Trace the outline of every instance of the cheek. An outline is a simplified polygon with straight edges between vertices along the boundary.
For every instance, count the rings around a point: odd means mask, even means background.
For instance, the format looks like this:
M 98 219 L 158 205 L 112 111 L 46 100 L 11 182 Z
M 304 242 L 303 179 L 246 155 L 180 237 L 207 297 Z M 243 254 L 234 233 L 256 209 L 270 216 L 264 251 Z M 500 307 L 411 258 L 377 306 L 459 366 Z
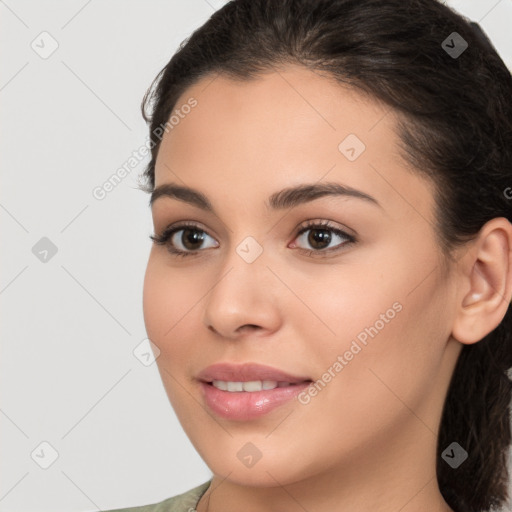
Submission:
M 400 286 L 397 280 L 384 279 L 382 275 L 389 275 L 379 268 L 372 273 L 367 268 L 359 269 L 355 266 L 349 267 L 341 266 L 337 269 L 329 266 L 315 271 L 315 276 L 303 274 L 288 277 L 288 282 L 294 283 L 294 290 L 302 301 L 291 298 L 290 302 L 292 310 L 288 310 L 290 322 L 294 323 L 294 330 L 301 334 L 300 339 L 314 349 L 313 354 L 320 366 L 324 366 L 332 359 L 350 349 L 352 341 L 357 339 L 363 347 L 365 340 L 371 339 L 368 329 L 375 332 L 375 325 L 380 336 L 389 330 L 389 324 L 393 323 L 400 315 Z
M 143 292 L 143 314 L 148 337 L 156 342 L 161 350 L 165 350 L 165 347 L 176 335 L 197 311 L 197 307 L 204 292 L 189 272 L 173 268 L 165 264 L 165 258 L 159 254 L 150 256 L 144 279 Z
M 331 393 L 341 396 L 345 406 L 350 407 L 351 397 L 356 398 L 351 406 L 364 408 L 377 406 L 380 400 L 397 400 L 392 391 L 410 400 L 411 405 L 419 402 L 428 389 L 441 361 L 445 344 L 450 334 L 447 301 L 447 289 L 439 274 L 439 270 L 429 273 L 437 264 L 433 250 L 417 254 L 411 266 L 411 252 L 394 250 L 378 259 L 387 263 L 348 270 L 341 267 L 338 276 L 332 268 L 325 270 L 331 275 L 316 275 L 315 279 L 296 276 L 297 294 L 304 298 L 308 307 L 302 304 L 295 306 L 294 320 L 303 340 L 310 345 L 305 348 L 312 368 L 316 370 L 316 378 L 331 382 L 320 393 L 328 400 L 337 400 Z
M 143 288 L 143 315 L 147 333 L 150 339 L 154 342 L 161 348 L 159 343 L 167 330 L 171 325 L 172 317 L 172 294 L 169 293 L 170 289 L 169 282 L 166 278 L 165 273 L 158 268 L 152 255 L 146 269 Z
M 316 394 L 309 399 L 305 396 L 295 418 L 296 424 L 316 433 L 315 441 L 303 447 L 314 460 L 317 451 L 326 450 L 334 430 L 339 439 L 344 439 L 337 447 L 330 447 L 325 460 L 335 461 L 349 447 L 365 449 L 369 443 L 391 438 L 392 434 L 410 422 L 419 422 L 411 410 L 427 423 L 434 415 L 428 413 L 433 384 L 443 356 L 443 347 L 449 334 L 446 330 L 447 316 L 442 314 L 444 294 L 442 282 L 434 276 L 411 294 L 407 276 L 382 282 L 369 293 L 361 287 L 355 287 L 353 293 L 335 292 L 316 300 L 315 305 L 324 313 L 322 317 L 338 334 L 319 335 L 325 328 L 318 330 L 318 320 L 310 323 L 303 321 L 303 339 L 311 341 L 307 355 L 311 368 L 316 370 L 315 377 L 326 384 L 318 384 Z M 420 425 L 427 437 L 432 433 Z M 314 297 L 315 290 L 311 288 L 308 297 Z
M 160 354 L 156 361 L 164 387 L 173 407 L 183 422 L 187 420 L 187 415 L 181 413 L 182 408 L 189 402 L 190 398 L 183 388 L 186 378 L 183 373 L 201 348 L 189 342 L 193 336 L 190 329 L 193 321 L 195 326 L 200 325 L 199 310 L 199 302 L 204 293 L 190 273 L 171 268 L 160 254 L 151 254 L 144 277 L 143 292 L 143 313 L 146 330 L 149 338 L 160 349 Z

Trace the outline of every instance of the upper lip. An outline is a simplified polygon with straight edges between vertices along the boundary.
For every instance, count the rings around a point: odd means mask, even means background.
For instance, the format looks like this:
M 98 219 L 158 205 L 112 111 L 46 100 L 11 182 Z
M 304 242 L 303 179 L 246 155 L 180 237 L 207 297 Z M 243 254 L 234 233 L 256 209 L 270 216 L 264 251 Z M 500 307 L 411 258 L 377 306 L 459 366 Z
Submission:
M 217 363 L 203 369 L 197 376 L 198 379 L 205 382 L 210 382 L 217 380 L 235 382 L 260 381 L 264 380 L 281 382 L 298 383 L 312 380 L 308 377 L 295 376 L 275 368 L 255 363 L 234 364 L 230 363 Z

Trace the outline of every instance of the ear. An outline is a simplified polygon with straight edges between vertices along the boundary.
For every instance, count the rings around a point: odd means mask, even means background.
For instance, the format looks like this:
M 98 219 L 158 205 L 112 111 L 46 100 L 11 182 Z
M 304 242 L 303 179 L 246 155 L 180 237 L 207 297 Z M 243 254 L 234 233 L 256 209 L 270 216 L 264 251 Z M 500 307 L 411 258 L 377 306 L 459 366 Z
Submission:
M 481 229 L 476 239 L 470 242 L 471 246 L 460 260 L 459 290 L 455 321 L 453 326 L 452 335 L 455 339 L 464 344 L 472 344 L 478 342 L 497 327 L 503 319 L 510 304 L 512 295 L 512 225 L 505 217 L 497 217 L 487 222 Z

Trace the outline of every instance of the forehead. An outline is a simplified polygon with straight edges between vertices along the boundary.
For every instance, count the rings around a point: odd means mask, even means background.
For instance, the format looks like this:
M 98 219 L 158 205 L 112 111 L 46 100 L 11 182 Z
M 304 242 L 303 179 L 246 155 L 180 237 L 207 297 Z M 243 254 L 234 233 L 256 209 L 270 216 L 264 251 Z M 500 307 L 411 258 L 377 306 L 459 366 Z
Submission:
M 392 138 L 393 116 L 386 107 L 363 93 L 303 67 L 290 65 L 283 69 L 268 72 L 248 81 L 235 81 L 223 75 L 210 75 L 188 88 L 176 102 L 174 112 L 179 111 L 193 97 L 198 103 L 187 115 L 180 115 L 179 126 L 174 126 L 164 138 L 161 149 L 169 147 L 179 153 L 181 143 L 189 142 L 209 146 L 236 140 L 245 152 L 258 150 L 261 143 L 274 153 L 279 149 L 288 150 L 294 145 L 305 150 L 312 145 L 315 138 L 320 137 L 326 140 L 321 149 L 331 148 L 338 152 L 337 143 L 344 134 L 355 133 L 362 139 L 368 138 L 368 133 L 378 124 L 380 137 L 385 134 Z M 292 158 L 291 154 L 286 150 L 286 158 Z
M 219 74 L 205 77 L 185 91 L 175 105 L 175 113 L 193 97 L 197 105 L 180 116 L 180 120 L 163 137 L 155 168 L 155 184 L 180 181 L 209 194 L 216 194 L 220 201 L 238 195 L 243 197 L 258 196 L 264 200 L 275 190 L 302 183 L 322 180 L 335 181 L 363 190 L 378 198 L 380 203 L 397 202 L 401 189 L 410 199 L 411 204 L 423 205 L 427 211 L 431 205 L 428 184 L 403 161 L 398 152 L 398 140 L 395 133 L 396 115 L 389 107 L 355 89 L 337 83 L 332 79 L 299 66 L 290 66 L 260 76 L 250 81 L 236 81 Z

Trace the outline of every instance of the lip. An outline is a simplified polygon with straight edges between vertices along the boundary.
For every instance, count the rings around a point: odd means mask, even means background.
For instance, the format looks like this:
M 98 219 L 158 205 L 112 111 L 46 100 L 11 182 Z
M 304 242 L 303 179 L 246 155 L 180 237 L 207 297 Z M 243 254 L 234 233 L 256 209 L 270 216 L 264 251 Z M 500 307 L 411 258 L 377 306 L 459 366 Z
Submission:
M 308 377 L 295 376 L 275 368 L 254 363 L 237 364 L 223 363 L 218 363 L 205 368 L 196 376 L 200 382 L 202 397 L 208 408 L 216 415 L 226 419 L 238 421 L 249 421 L 262 416 L 290 401 L 311 384 L 312 380 Z M 238 382 L 245 382 L 259 380 L 268 380 L 280 382 L 287 382 L 294 385 L 274 389 L 251 392 L 231 392 L 218 389 L 212 385 L 212 380 L 218 380 Z
M 297 384 L 305 381 L 309 381 L 312 379 L 306 376 L 295 376 L 275 368 L 268 366 L 255 363 L 234 364 L 228 363 L 217 363 L 206 368 L 197 375 L 198 380 L 205 382 L 211 382 L 214 380 L 219 380 L 237 382 L 245 382 L 259 380 L 267 380 Z

